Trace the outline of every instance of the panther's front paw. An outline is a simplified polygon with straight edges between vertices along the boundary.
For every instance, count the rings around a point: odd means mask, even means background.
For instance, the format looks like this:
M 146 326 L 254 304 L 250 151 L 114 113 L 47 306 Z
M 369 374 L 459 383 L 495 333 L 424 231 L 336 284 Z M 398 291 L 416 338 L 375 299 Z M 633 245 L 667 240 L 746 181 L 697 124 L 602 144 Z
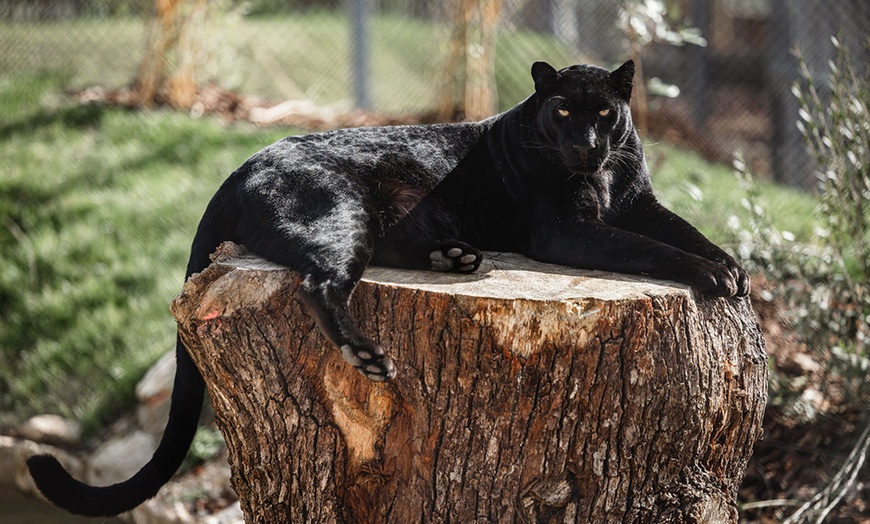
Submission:
M 748 295 L 751 287 L 750 282 L 750 277 L 735 259 L 720 249 L 716 248 L 716 251 L 706 256 L 706 259 L 723 266 L 730 272 L 736 286 L 736 292 L 729 296 L 736 296 L 740 297 Z
M 694 267 L 694 274 L 692 280 L 692 285 L 699 291 L 708 296 L 723 297 L 732 297 L 736 295 L 741 291 L 734 273 L 727 266 L 707 260 L 703 260 Z
M 341 353 L 344 359 L 358 370 L 362 374 L 371 380 L 381 382 L 395 378 L 396 374 L 396 368 L 392 360 L 386 355 L 381 347 L 375 344 L 369 343 L 362 343 L 355 345 L 345 344 L 340 347 Z
M 751 290 L 750 278 L 746 271 L 735 261 L 732 259 L 726 263 L 726 265 L 732 274 L 737 284 L 737 289 L 736 296 L 747 296 Z
M 436 249 L 430 253 L 431 268 L 436 271 L 448 272 L 449 271 L 467 273 L 475 271 L 479 266 L 482 260 L 482 253 L 475 248 L 463 242 L 455 240 L 440 242 Z

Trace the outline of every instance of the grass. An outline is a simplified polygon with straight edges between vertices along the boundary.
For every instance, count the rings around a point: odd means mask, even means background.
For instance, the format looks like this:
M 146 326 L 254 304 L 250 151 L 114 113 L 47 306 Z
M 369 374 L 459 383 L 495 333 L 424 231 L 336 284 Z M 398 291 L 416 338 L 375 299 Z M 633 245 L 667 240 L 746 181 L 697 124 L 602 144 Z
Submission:
M 716 242 L 726 244 L 734 240 L 734 234 L 729 224 L 735 217 L 745 228 L 745 191 L 741 189 L 731 166 L 707 162 L 695 153 L 666 143 L 655 142 L 644 145 L 656 195 L 664 205 L 690 221 L 702 232 Z M 816 228 L 820 225 L 816 217 L 816 200 L 809 194 L 762 180 L 755 180 L 757 189 L 774 226 L 779 230 L 792 232 L 797 242 L 810 243 L 814 237 Z
M 84 18 L 73 20 L 29 22 L 0 21 L 0 69 L 5 75 L 28 74 L 34 71 L 62 71 L 68 75 L 64 87 L 82 87 L 97 84 L 115 87 L 127 85 L 134 76 L 145 46 L 145 36 L 144 25 L 141 20 L 129 18 L 93 19 Z
M 58 103 L 56 97 L 65 79 L 61 75 L 37 74 L 0 82 L 0 114 L 13 116 L 0 122 L 0 232 L 4 263 L 0 269 L 0 413 L 6 413 L 7 423 L 36 412 L 55 412 L 84 420 L 91 427 L 111 418 L 130 398 L 133 387 L 149 364 L 174 344 L 174 324 L 167 305 L 180 289 L 190 241 L 203 208 L 221 181 L 250 154 L 285 134 L 286 130 L 257 131 L 241 128 L 226 129 L 211 120 L 195 120 L 185 115 L 162 112 L 138 113 Z

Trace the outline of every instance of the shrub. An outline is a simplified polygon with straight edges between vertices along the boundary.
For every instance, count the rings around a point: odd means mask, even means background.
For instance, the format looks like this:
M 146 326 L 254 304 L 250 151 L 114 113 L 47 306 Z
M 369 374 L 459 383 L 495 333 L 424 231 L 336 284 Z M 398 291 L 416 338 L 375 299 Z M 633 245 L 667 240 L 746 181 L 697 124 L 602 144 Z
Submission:
M 808 245 L 794 242 L 794 235 L 774 227 L 741 160 L 734 161 L 739 179 L 746 192 L 744 207 L 749 211 L 746 227 L 738 227 L 741 257 L 754 269 L 777 284 L 773 292 L 786 306 L 790 322 L 797 337 L 817 359 L 825 363 L 821 383 L 822 392 L 843 410 L 855 411 L 866 410 L 870 396 L 870 383 L 866 380 L 870 364 L 870 235 L 870 78 L 860 78 L 846 48 L 833 39 L 837 52 L 836 60 L 830 63 L 829 84 L 822 87 L 817 84 L 799 53 L 803 81 L 794 84 L 793 91 L 800 103 L 798 126 L 818 167 L 818 211 L 826 226 L 816 231 L 814 242 Z M 786 522 L 801 522 L 811 517 L 821 522 L 853 483 L 870 447 L 870 429 L 869 425 L 862 433 L 849 457 L 827 486 L 794 513 Z M 814 415 L 815 410 L 803 400 L 802 392 L 807 383 L 804 377 L 790 380 L 774 375 L 771 385 L 771 401 L 792 414 Z

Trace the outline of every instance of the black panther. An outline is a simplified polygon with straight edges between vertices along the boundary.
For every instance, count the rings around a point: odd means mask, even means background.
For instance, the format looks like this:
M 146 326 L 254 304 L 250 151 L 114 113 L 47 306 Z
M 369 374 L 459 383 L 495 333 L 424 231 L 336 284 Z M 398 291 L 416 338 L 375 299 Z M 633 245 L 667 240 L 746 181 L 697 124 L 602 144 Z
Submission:
M 510 110 L 482 122 L 352 129 L 285 138 L 253 155 L 224 182 L 207 207 L 194 238 L 186 276 L 202 271 L 219 243 L 232 240 L 264 258 L 302 273 L 300 298 L 326 338 L 336 345 L 347 362 L 373 381 L 387 381 L 396 375 L 396 367 L 380 346 L 360 333 L 347 308 L 349 298 L 368 264 L 468 273 L 477 270 L 484 250 L 517 252 L 541 261 L 577 267 L 646 275 L 686 283 L 702 294 L 720 297 L 746 296 L 750 278 L 736 261 L 678 216 L 663 207 L 654 196 L 639 137 L 633 127 L 629 109 L 635 65 L 630 61 L 613 71 L 581 64 L 558 71 L 544 61 L 533 64 L 534 94 Z M 169 419 L 162 440 L 150 461 L 129 480 L 107 487 L 91 487 L 73 479 L 51 455 L 33 456 L 27 463 L 39 489 L 58 506 L 81 515 L 106 516 L 128 511 L 156 494 L 180 466 L 194 436 L 205 387 L 181 340 L 177 341 L 177 369 Z

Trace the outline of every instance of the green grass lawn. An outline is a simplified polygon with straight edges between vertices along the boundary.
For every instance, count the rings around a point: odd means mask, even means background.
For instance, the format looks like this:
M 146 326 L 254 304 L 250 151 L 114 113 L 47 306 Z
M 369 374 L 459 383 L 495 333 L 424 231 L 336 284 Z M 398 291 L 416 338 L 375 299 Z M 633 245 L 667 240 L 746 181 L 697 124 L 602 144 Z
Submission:
M 733 215 L 745 227 L 747 214 L 743 206 L 745 192 L 741 189 L 731 166 L 707 162 L 696 153 L 665 143 L 656 141 L 646 145 L 645 150 L 655 191 L 662 203 L 691 222 L 701 231 L 717 242 L 727 244 L 734 239 L 733 232 L 727 224 Z M 816 229 L 820 224 L 816 218 L 816 201 L 810 194 L 762 180 L 754 180 L 761 202 L 777 230 L 793 232 L 797 242 L 809 242 L 813 239 Z
M 189 244 L 204 206 L 221 181 L 250 154 L 288 132 L 284 130 L 261 131 L 241 127 L 223 128 L 215 122 L 167 112 L 142 113 L 67 105 L 57 97 L 65 78 L 47 74 L 0 80 L 0 115 L 12 115 L 0 123 L 0 246 L 4 255 L 0 273 L 0 411 L 10 419 L 38 412 L 58 412 L 96 424 L 113 414 L 130 396 L 132 388 L 148 365 L 174 344 L 174 322 L 168 310 L 169 301 L 180 291 Z

